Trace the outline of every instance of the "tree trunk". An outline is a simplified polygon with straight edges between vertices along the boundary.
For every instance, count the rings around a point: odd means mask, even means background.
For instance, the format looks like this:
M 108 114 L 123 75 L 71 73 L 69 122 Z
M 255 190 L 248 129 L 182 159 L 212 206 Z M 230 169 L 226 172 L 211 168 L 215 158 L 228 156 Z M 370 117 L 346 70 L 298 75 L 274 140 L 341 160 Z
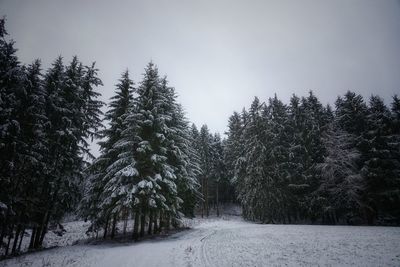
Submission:
M 157 234 L 160 232 L 160 220 L 159 222 L 160 216 L 160 212 L 157 212 L 157 210 L 154 214 L 154 233 Z
M 208 179 L 206 179 L 205 184 L 206 184 L 205 187 L 205 192 L 206 196 L 205 201 L 206 212 L 206 216 L 209 217 L 209 207 L 208 192 Z
M 16 232 L 14 238 L 13 246 L 12 249 L 11 254 L 13 254 L 13 256 L 16 252 L 18 241 L 19 236 L 21 231 L 21 227 L 22 228 L 20 224 L 17 227 Z
M 126 209 L 123 216 L 124 216 L 123 234 L 125 237 L 126 233 L 126 232 L 128 220 L 128 212 Z
M 168 231 L 170 228 L 170 216 L 168 212 L 165 217 L 166 221 L 166 225 L 165 226 Z
M 23 238 L 25 233 L 25 229 L 27 228 L 23 227 L 19 243 L 17 251 L 20 252 L 21 250 L 21 246 Z
M 41 232 L 42 231 L 44 222 L 42 220 L 42 222 L 36 229 L 35 234 L 35 238 L 33 246 L 34 249 L 36 249 L 40 246 L 38 245 L 40 240 Z
M 11 228 L 11 232 L 9 233 L 8 240 L 5 251 L 5 254 L 7 257 L 8 253 L 11 240 L 12 236 L 11 238 L 13 230 L 13 225 Z
M 104 232 L 103 239 L 106 239 L 107 235 L 108 226 L 109 222 L 109 218 L 107 218 L 106 221 L 104 229 Z
M 205 180 L 204 176 L 202 179 L 201 177 L 201 185 L 202 195 L 203 199 L 201 207 L 202 207 L 201 210 L 201 215 L 202 219 L 204 216 L 205 202 L 205 198 L 204 183 L 204 178 Z
M 153 213 L 151 210 L 149 213 L 149 220 L 148 231 L 148 235 L 152 235 L 153 233 Z
M 159 223 L 159 231 L 160 233 L 165 226 L 164 217 L 165 216 L 163 211 L 160 211 L 159 218 L 160 222 Z
M 219 184 L 217 181 L 216 190 L 216 203 L 217 217 L 221 216 L 220 215 L 219 210 Z
M 117 214 L 114 214 L 113 219 L 112 229 L 111 234 L 111 239 L 114 239 L 115 235 L 116 227 L 117 218 Z
M 53 195 L 51 197 L 51 193 L 48 194 L 48 201 L 50 202 L 47 207 L 47 209 L 44 215 L 42 223 L 40 228 L 40 231 L 36 233 L 35 242 L 34 247 L 37 248 L 41 247 L 47 230 L 51 214 L 51 212 L 53 208 L 57 198 L 58 192 L 60 185 L 59 186 L 60 181 L 58 181 L 57 186 L 55 190 Z
M 11 236 L 8 236 L 8 241 L 5 248 L 5 251 L 4 255 L 7 256 L 8 254 L 9 247 L 11 239 Z
M 2 225 L 2 230 L 0 236 L 0 249 L 3 245 L 3 240 L 6 236 L 6 232 L 8 224 L 10 213 L 10 209 L 8 206 L 7 209 L 5 219 L 3 224 Z
M 31 238 L 30 240 L 29 249 L 33 249 L 34 248 L 34 244 L 36 232 L 37 227 L 33 227 L 32 230 Z
M 146 218 L 145 214 L 146 215 L 144 211 L 142 211 L 140 221 L 141 219 L 140 226 L 140 237 L 143 237 L 145 232 L 145 226 Z
M 50 212 L 49 210 L 46 214 L 47 216 L 46 215 L 46 220 L 43 226 L 42 231 L 40 234 L 40 238 L 39 240 L 38 247 L 41 247 L 46 233 L 47 233 L 48 226 L 50 218 Z M 51 207 L 50 211 L 52 208 L 52 205 Z
M 138 237 L 139 223 L 139 216 L 140 216 L 139 212 L 135 212 L 134 215 L 134 221 L 133 232 L 133 236 L 132 236 L 135 241 L 137 241 Z

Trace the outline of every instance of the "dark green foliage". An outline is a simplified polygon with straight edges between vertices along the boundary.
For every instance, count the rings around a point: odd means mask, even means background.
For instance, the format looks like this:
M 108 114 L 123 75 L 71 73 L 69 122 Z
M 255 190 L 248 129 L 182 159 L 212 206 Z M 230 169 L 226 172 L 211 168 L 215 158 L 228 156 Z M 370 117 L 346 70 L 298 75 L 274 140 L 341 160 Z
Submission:
M 389 110 L 385 105 L 382 99 L 377 96 L 372 96 L 370 100 L 367 118 L 367 128 L 364 135 L 365 139 L 365 144 L 362 148 L 363 155 L 365 160 L 361 172 L 365 180 L 367 188 L 364 195 L 364 199 L 365 203 L 368 207 L 367 213 L 369 224 L 377 220 L 382 223 L 399 223 L 400 188 L 399 151 L 398 138 L 392 128 L 392 115 Z
M 95 99 L 100 95 L 94 91 L 95 87 L 101 84 L 94 66 L 89 67 L 83 66 L 75 56 L 68 66 L 64 66 L 61 56 L 57 59 L 43 77 L 39 59 L 26 67 L 18 62 L 12 42 L 5 39 L 4 21 L 2 18 L 0 25 L 0 133 L 0 175 L 0 238 L 2 247 L 4 239 L 9 238 L 4 247 L 4 254 L 16 254 L 27 227 L 32 229 L 30 248 L 40 248 L 50 222 L 60 220 L 65 213 L 74 209 L 79 201 L 83 170 L 87 164 L 84 159 L 89 155 L 87 139 L 93 137 L 101 125 L 100 120 L 102 102 Z M 11 238 L 13 244 L 11 249 L 10 244 Z
M 244 218 L 266 222 L 305 222 L 363 224 L 399 224 L 399 200 L 400 192 L 399 173 L 400 169 L 399 156 L 399 99 L 394 96 L 391 112 L 385 105 L 382 99 L 373 95 L 368 106 L 361 96 L 349 91 L 336 101 L 336 110 L 332 110 L 330 106 L 323 107 L 311 91 L 308 96 L 300 99 L 296 95 L 291 98 L 289 106 L 284 105 L 276 96 L 269 100 L 268 104 L 260 103 L 259 99 L 255 98 L 248 112 L 243 112 L 242 116 L 235 112 L 230 118 L 224 158 L 227 166 L 235 170 L 227 172 L 236 189 L 238 199 L 242 206 Z
M 157 232 L 171 224 L 176 226 L 183 213 L 187 216 L 194 216 L 194 207 L 196 203 L 197 185 L 196 178 L 199 172 L 197 152 L 191 147 L 192 140 L 190 134 L 188 124 L 181 106 L 176 100 L 176 95 L 174 89 L 168 85 L 166 78 L 160 78 L 157 67 L 152 63 L 148 63 L 141 82 L 138 87 L 133 90 L 133 82 L 129 79 L 128 72 L 124 73 L 117 86 L 116 95 L 111 99 L 110 108 L 105 117 L 110 126 L 102 132 L 105 141 L 100 142 L 101 148 L 101 156 L 95 160 L 89 169 L 85 196 L 81 204 L 81 213 L 93 222 L 91 230 L 96 232 L 103 227 L 104 236 L 114 238 L 117 232 L 116 223 L 121 220 L 125 220 L 125 226 L 129 216 L 134 219 L 133 239 L 144 235 L 146 226 L 148 235 Z

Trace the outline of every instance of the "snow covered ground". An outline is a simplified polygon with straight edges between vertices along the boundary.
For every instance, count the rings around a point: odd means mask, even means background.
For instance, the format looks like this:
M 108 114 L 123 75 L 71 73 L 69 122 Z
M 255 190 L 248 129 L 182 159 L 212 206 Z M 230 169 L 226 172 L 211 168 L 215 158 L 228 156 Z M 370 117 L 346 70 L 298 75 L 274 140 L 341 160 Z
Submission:
M 94 245 L 78 245 L 62 247 L 31 254 L 0 262 L 0 266 L 110 266 L 114 267 L 125 266 L 295 266 L 400 266 L 400 228 L 388 227 L 323 226 L 301 225 L 264 225 L 246 222 L 237 217 L 228 217 L 205 219 L 197 219 L 190 221 L 192 229 L 180 232 L 165 238 L 158 238 L 137 243 L 122 243 Z

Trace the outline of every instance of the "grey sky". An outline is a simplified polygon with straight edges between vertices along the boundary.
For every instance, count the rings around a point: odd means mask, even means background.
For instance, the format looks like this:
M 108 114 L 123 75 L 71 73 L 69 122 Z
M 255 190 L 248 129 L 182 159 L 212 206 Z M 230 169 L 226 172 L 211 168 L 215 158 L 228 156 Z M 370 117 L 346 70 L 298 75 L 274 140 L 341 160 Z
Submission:
M 27 64 L 37 57 L 41 58 L 46 68 L 60 53 L 68 62 L 75 53 L 86 64 L 96 60 L 105 87 L 98 88 L 106 101 L 113 93 L 115 83 L 124 69 L 129 68 L 133 79 L 138 83 L 145 65 L 152 59 L 159 67 L 160 73 L 167 74 L 171 85 L 175 87 L 190 120 L 199 125 L 206 123 L 212 131 L 225 131 L 228 118 L 234 110 L 241 110 L 243 106 L 248 106 L 255 95 L 264 100 L 276 93 L 286 102 L 292 93 L 304 95 L 312 88 L 323 103 L 333 102 L 337 96 L 350 89 L 367 96 L 377 92 L 388 101 L 393 94 L 400 91 L 400 1 L 384 0 L 288 1 L 218 0 L 178 1 L 174 0 L 112 1 L 57 1 L 53 0 L 43 1 L 0 0 L 0 15 L 7 15 L 7 28 L 19 51 L 20 60 Z

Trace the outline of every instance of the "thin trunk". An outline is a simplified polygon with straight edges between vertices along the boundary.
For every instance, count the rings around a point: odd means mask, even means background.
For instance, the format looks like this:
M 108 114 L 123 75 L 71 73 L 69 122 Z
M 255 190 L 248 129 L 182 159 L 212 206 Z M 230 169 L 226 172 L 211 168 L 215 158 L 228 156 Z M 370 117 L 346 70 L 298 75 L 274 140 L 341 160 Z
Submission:
M 166 215 L 166 219 L 165 217 L 166 221 L 166 229 L 169 230 L 170 228 L 170 222 L 171 224 L 170 220 L 170 216 L 168 212 Z
M 38 244 L 39 246 L 40 247 L 41 247 L 46 233 L 47 233 L 48 226 L 50 218 L 50 211 L 48 211 L 47 214 L 45 224 L 43 226 L 42 231 L 40 235 L 40 239 Z
M 206 200 L 205 198 L 206 202 L 206 216 L 209 217 L 209 206 L 208 191 L 208 180 L 207 178 L 205 184 Z
M 217 181 L 216 190 L 216 203 L 217 217 L 218 217 L 220 216 L 219 211 L 219 184 Z
M 153 224 L 153 213 L 151 210 L 149 213 L 149 220 L 148 231 L 148 235 L 152 235 L 153 233 L 153 226 L 152 228 Z
M 42 222 L 36 229 L 35 236 L 34 245 L 33 243 L 33 248 L 36 249 L 38 248 L 39 240 L 40 240 L 41 232 L 42 231 L 44 222 L 42 220 Z
M 158 234 L 160 232 L 160 228 L 159 217 L 160 211 L 159 213 L 158 211 L 154 213 L 154 233 Z
M 47 232 L 48 226 L 50 219 L 51 215 L 51 211 L 52 211 L 57 198 L 60 185 L 60 181 L 58 179 L 57 184 L 57 186 L 52 197 L 50 193 L 49 199 L 50 197 L 50 202 L 47 208 L 44 219 L 44 222 L 41 227 L 40 234 L 38 234 L 38 239 L 35 241 L 37 241 L 35 244 L 35 248 L 37 248 L 41 247 L 45 236 Z
M 37 235 L 35 238 L 35 243 L 34 247 L 37 248 L 41 247 L 45 236 L 46 235 L 49 222 L 51 216 L 51 212 L 57 199 L 60 186 L 61 182 L 60 183 L 60 178 L 56 180 L 56 187 L 52 196 L 51 191 L 51 187 L 49 188 L 47 201 L 49 202 L 47 208 L 42 224 L 40 228 L 40 231 L 35 234 Z M 58 161 L 60 156 L 58 152 L 56 155 L 54 162 L 54 171 L 56 171 L 58 167 Z M 57 152 L 57 148 L 56 147 L 56 152 Z
M 109 218 L 107 218 L 104 229 L 104 232 L 103 239 L 106 239 L 107 235 L 108 226 L 109 222 Z
M 116 227 L 117 218 L 117 214 L 114 214 L 113 219 L 113 221 L 111 233 L 111 239 L 114 239 L 115 235 Z
M 21 246 L 23 238 L 25 233 L 25 229 L 27 228 L 23 227 L 21 234 L 21 235 L 17 251 L 20 252 L 21 250 Z
M 18 241 L 19 236 L 21 231 L 22 226 L 19 224 L 18 224 L 14 238 L 13 246 L 12 249 L 11 254 L 13 254 L 13 256 L 16 252 Z
M 0 236 L 0 249 L 3 245 L 3 240 L 6 236 L 6 231 L 8 224 L 10 213 L 10 209 L 8 206 L 6 213 L 4 223 L 2 225 L 2 230 Z
M 160 233 L 165 225 L 164 218 L 164 212 L 162 211 L 160 211 L 159 218 L 160 222 L 159 223 L 159 231 Z
M 205 199 L 204 183 L 204 177 L 202 177 L 201 180 L 201 184 L 202 196 L 203 198 L 201 208 L 202 206 L 201 211 L 201 216 L 203 219 L 204 215 L 205 201 L 204 197 Z
M 29 249 L 33 249 L 34 248 L 35 234 L 36 236 L 37 227 L 33 227 L 32 230 L 31 238 L 30 240 Z
M 145 232 L 145 218 L 146 220 L 145 212 L 143 212 L 141 213 L 140 232 L 140 237 L 143 237 Z
M 139 227 L 138 229 L 139 223 L 139 216 L 140 216 L 139 212 L 135 212 L 134 214 L 134 218 L 133 235 L 133 239 L 136 241 L 138 238 L 138 233 Z
M 124 219 L 123 232 L 124 237 L 126 234 L 127 225 L 128 221 L 128 213 L 125 209 L 124 215 Z
M 8 255 L 9 248 L 11 240 L 12 233 L 13 229 L 13 227 L 12 225 L 11 231 L 8 237 L 8 240 L 5 251 L 5 255 Z

